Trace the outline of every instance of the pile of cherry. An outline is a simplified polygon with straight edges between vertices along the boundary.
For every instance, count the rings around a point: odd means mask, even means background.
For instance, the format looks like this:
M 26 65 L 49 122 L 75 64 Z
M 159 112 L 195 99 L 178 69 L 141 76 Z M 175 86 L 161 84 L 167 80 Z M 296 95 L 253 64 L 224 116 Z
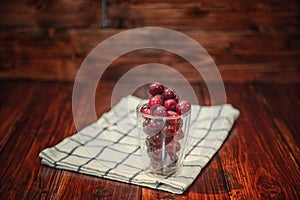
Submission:
M 147 133 L 146 143 L 148 155 L 150 157 L 151 161 L 152 168 L 157 169 L 165 167 L 175 166 L 177 162 L 178 158 L 178 153 L 181 147 L 179 141 L 183 139 L 184 136 L 182 115 L 188 114 L 191 109 L 191 105 L 188 101 L 184 100 L 180 100 L 178 95 L 174 89 L 166 87 L 160 83 L 156 82 L 149 85 L 148 90 L 151 95 L 151 97 L 148 102 L 141 107 L 140 111 L 143 115 L 143 130 L 146 135 Z

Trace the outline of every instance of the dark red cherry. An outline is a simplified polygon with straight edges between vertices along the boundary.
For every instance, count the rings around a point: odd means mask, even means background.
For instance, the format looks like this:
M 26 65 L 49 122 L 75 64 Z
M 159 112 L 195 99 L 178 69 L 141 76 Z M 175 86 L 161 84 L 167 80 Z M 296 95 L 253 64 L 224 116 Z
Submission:
M 163 128 L 161 132 L 167 137 L 170 137 L 176 135 L 176 133 L 180 130 L 182 123 L 177 123 L 173 124 L 166 124 Z
M 180 131 L 179 129 L 175 135 L 174 134 L 174 139 L 176 140 L 180 140 L 184 137 L 184 133 L 181 128 Z
M 180 122 L 181 121 L 180 114 L 174 111 L 168 110 L 167 113 L 167 117 L 174 117 L 174 119 L 169 119 L 166 121 L 170 124 L 176 124 Z
M 158 134 L 153 135 L 155 136 L 147 137 L 147 142 L 146 140 L 147 145 L 150 149 L 152 151 L 155 149 L 153 148 L 157 149 L 161 148 L 162 142 L 162 138 L 160 133 L 156 133 Z
M 178 112 L 170 110 L 167 111 L 167 116 L 170 117 L 177 117 L 181 115 L 178 113 Z
M 164 90 L 164 86 L 160 83 L 158 82 L 154 82 L 156 83 L 151 83 L 148 88 L 149 93 L 153 96 L 157 95 L 158 94 L 162 94 Z
M 174 99 L 167 99 L 166 101 L 165 99 L 164 106 L 166 109 L 167 110 L 169 110 L 176 111 L 176 107 L 177 103 Z
M 177 96 L 176 95 L 175 91 L 171 88 L 165 88 L 162 94 L 162 96 L 164 99 L 165 100 L 169 99 L 173 99 Z
M 173 139 L 172 141 L 167 144 L 169 145 L 166 145 L 166 149 L 168 153 L 174 153 L 174 154 L 179 151 L 181 147 L 179 142 Z
M 167 116 L 167 115 L 166 111 L 167 112 L 165 107 L 161 105 L 157 104 L 154 105 L 150 107 L 150 112 L 152 116 L 158 116 L 163 117 Z
M 143 114 L 145 114 L 150 115 L 151 113 L 150 112 L 150 108 L 148 104 L 146 104 L 142 106 L 141 109 L 140 109 Z
M 167 126 L 167 125 L 162 129 L 161 133 L 166 137 L 173 137 L 175 133 L 174 131 L 169 129 Z
M 150 152 L 152 157 L 157 159 L 161 159 L 162 157 L 162 155 L 164 152 L 163 153 L 161 149 L 156 149 Z
M 179 97 L 176 93 L 176 95 L 174 99 L 177 104 L 179 101 Z
M 190 102 L 186 101 L 187 100 L 183 100 L 179 102 L 176 106 L 176 111 L 181 114 L 184 114 L 190 111 L 191 107 L 191 106 Z
M 163 142 L 166 146 L 172 139 L 172 137 L 163 137 L 160 131 L 159 133 L 158 133 L 153 136 L 148 136 L 146 140 L 147 147 L 152 151 L 154 151 L 154 149 L 158 149 L 162 148 L 162 146 Z
M 163 105 L 163 100 L 161 96 L 162 95 L 156 95 L 152 97 L 151 97 L 148 102 L 148 104 L 150 107 L 150 108 L 154 105 Z
M 164 126 L 164 122 L 163 120 L 153 119 L 148 119 L 150 120 L 145 120 L 143 123 L 143 131 L 147 134 L 151 136 L 154 135 L 160 131 Z

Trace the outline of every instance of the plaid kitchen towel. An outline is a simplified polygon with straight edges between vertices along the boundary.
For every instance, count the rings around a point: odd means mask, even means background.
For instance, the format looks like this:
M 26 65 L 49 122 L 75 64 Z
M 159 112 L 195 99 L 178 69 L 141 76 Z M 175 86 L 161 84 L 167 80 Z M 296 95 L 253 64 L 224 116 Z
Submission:
M 190 145 L 186 152 L 183 166 L 177 173 L 166 176 L 159 175 L 152 175 L 143 171 L 136 115 L 135 110 L 137 105 L 141 103 L 142 99 L 129 95 L 121 99 L 109 112 L 105 113 L 95 122 L 82 129 L 75 134 L 66 138 L 58 144 L 51 148 L 47 148 L 40 153 L 43 164 L 56 168 L 74 171 L 81 173 L 148 187 L 179 194 L 183 193 L 193 182 L 202 169 L 219 149 L 223 143 L 236 119 L 239 115 L 239 111 L 229 104 L 209 106 L 192 105 L 190 132 L 189 141 Z

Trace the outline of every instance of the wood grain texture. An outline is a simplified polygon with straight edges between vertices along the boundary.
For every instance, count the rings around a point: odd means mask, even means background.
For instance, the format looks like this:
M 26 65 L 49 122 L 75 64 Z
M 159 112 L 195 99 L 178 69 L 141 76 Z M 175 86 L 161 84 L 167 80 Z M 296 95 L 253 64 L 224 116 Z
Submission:
M 300 159 L 299 146 L 300 138 L 298 133 L 300 132 L 299 127 L 300 126 L 299 121 L 300 117 L 299 112 L 293 109 L 294 106 L 297 107 L 299 106 L 299 102 L 300 96 L 299 98 L 300 90 L 299 85 L 292 85 L 288 87 L 279 86 L 273 87 L 268 87 L 260 85 L 255 86 L 255 87 L 260 97 L 261 102 L 265 107 L 269 114 L 272 118 L 271 122 L 277 127 L 277 131 L 280 132 L 283 140 L 287 141 L 288 147 L 291 151 L 292 155 L 299 161 Z M 290 109 L 295 111 L 291 112 L 284 112 Z
M 255 94 L 258 92 L 251 86 L 233 86 L 227 88 L 227 95 L 230 102 L 235 104 L 240 109 L 241 113 L 237 123 L 242 124 L 237 130 L 233 130 L 234 136 L 220 152 L 220 156 L 223 168 L 231 173 L 236 175 L 237 181 L 243 185 L 244 189 L 240 190 L 232 190 L 232 195 L 238 198 L 249 198 L 258 199 L 263 198 L 286 199 L 293 199 L 299 197 L 299 191 L 295 189 L 295 185 L 299 171 L 299 167 L 294 156 L 282 139 L 282 135 L 287 134 L 279 132 L 272 122 L 273 117 L 265 110 L 261 101 L 261 96 Z M 232 180 L 227 178 L 229 188 L 233 185 Z M 287 113 L 292 112 L 291 104 L 289 110 L 286 110 Z M 286 176 L 287 172 L 292 174 Z
M 0 109 L 1 124 L 0 128 L 1 144 L 0 155 L 1 159 L 0 174 L 0 196 L 4 199 L 132 199 L 296 199 L 299 195 L 298 189 L 300 185 L 298 180 L 299 170 L 299 150 L 298 121 L 297 114 L 293 111 L 299 109 L 299 85 L 259 84 L 225 84 L 228 101 L 240 110 L 241 114 L 221 149 L 205 167 L 189 189 L 183 195 L 178 195 L 100 178 L 52 168 L 42 165 L 38 153 L 45 148 L 50 147 L 76 132 L 72 116 L 71 100 L 72 96 L 72 83 L 41 82 L 25 81 L 0 81 L 1 95 Z M 99 116 L 110 108 L 111 89 L 115 83 L 103 80 L 99 84 L 96 96 L 97 104 L 96 109 Z M 204 105 L 210 105 L 211 101 L 205 85 L 196 84 L 192 86 L 197 91 L 200 103 Z M 136 93 L 142 95 L 144 89 L 140 88 Z M 81 107 L 87 99 L 83 95 Z M 285 109 L 280 109 L 280 104 Z
M 272 1 L 237 2 L 229 0 L 223 0 L 215 2 L 205 1 L 198 2 L 182 0 L 171 1 L 167 0 L 159 1 L 108 1 L 107 6 L 108 28 L 104 29 L 100 27 L 101 21 L 101 2 L 93 0 L 86 1 L 78 0 L 72 2 L 67 0 L 53 2 L 47 1 L 5 1 L 0 2 L 0 79 L 16 79 L 74 81 L 77 72 L 81 64 L 91 50 L 101 42 L 113 35 L 132 28 L 147 26 L 153 26 L 170 28 L 179 31 L 196 40 L 206 49 L 216 63 L 224 81 L 229 82 L 280 82 L 299 83 L 300 72 L 299 67 L 300 41 L 298 12 L 299 14 L 299 4 L 293 0 L 283 2 L 278 0 Z M 128 55 L 116 60 L 114 64 L 126 68 L 133 62 L 142 63 L 154 61 L 173 66 L 179 60 L 173 55 L 142 52 Z M 187 73 L 192 73 L 185 62 L 180 62 L 181 66 L 186 68 Z M 115 71 L 112 65 L 110 70 Z
M 101 1 L 93 0 L 84 0 L 86 1 L 78 0 L 68 0 L 52 1 L 42 0 L 38 1 L 32 0 L 21 1 L 17 0 L 12 1 L 6 0 L 1 1 L 0 14 L 1 19 L 0 24 L 1 27 L 65 27 L 63 28 L 72 27 L 101 27 Z
M 271 29 L 295 29 L 299 23 L 297 19 L 299 8 L 295 0 L 291 0 L 283 2 L 278 0 L 272 1 L 259 1 L 243 2 L 227 0 L 215 1 L 213 2 L 206 0 L 200 2 L 189 0 L 170 1 L 109 1 L 108 10 L 108 23 L 110 27 L 126 28 L 130 28 L 142 26 L 157 26 L 177 29 L 179 28 L 184 29 L 219 30 L 237 30 L 254 29 L 258 30 Z
M 120 30 L 109 29 L 101 30 L 92 28 L 88 29 L 75 29 L 69 30 L 35 28 L 35 29 L 24 28 L 10 31 L 1 32 L 1 36 L 3 45 L 0 49 L 0 55 L 1 59 L 0 64 L 1 68 L 0 75 L 0 79 L 31 79 L 67 81 L 74 81 L 77 71 L 84 59 L 92 49 L 105 39 L 122 31 Z M 182 32 L 199 42 L 208 52 L 218 67 L 224 81 L 229 82 L 251 82 L 255 81 L 260 82 L 299 82 L 299 46 L 294 46 L 287 49 L 286 44 L 291 38 L 291 36 L 283 36 L 281 32 L 267 34 L 250 31 L 236 32 L 232 32 L 216 31 L 212 32 L 198 31 L 184 31 Z M 114 78 L 114 70 L 116 66 L 122 67 L 126 69 L 134 67 L 139 64 L 155 62 L 172 66 L 181 66 L 187 74 L 194 74 L 189 67 L 189 63 L 170 53 L 159 51 L 154 51 L 140 50 L 125 55 L 118 58 L 107 70 L 111 71 L 110 77 Z M 284 37 L 278 41 L 278 38 Z M 271 37 L 272 34 L 276 35 Z

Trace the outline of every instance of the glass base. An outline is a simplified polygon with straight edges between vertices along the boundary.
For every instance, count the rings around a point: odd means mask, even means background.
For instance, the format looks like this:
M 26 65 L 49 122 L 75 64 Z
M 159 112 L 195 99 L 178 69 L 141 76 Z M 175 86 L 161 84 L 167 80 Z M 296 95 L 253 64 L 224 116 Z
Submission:
M 151 169 L 149 172 L 154 175 L 168 176 L 172 174 L 175 174 L 178 170 L 178 166 L 168 166 L 170 167 L 166 167 L 158 169 Z

